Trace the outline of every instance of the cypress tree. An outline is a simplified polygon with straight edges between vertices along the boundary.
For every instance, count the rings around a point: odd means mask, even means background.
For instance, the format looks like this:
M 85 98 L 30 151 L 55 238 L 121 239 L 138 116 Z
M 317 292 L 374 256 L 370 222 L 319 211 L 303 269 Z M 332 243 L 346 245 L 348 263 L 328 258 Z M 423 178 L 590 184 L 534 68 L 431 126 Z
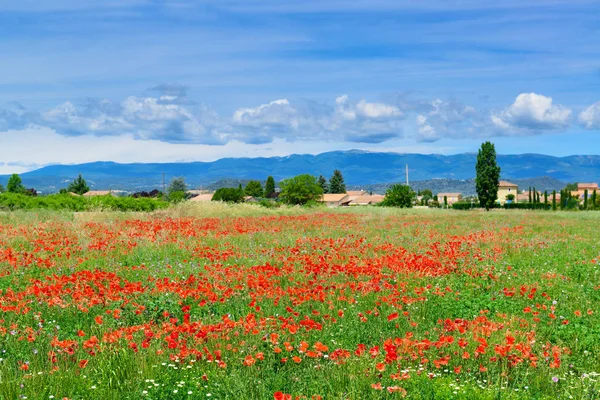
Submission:
M 597 194 L 596 190 L 594 190 L 591 197 L 591 203 L 592 201 L 591 209 L 594 210 L 596 209 L 597 198 Z
M 544 193 L 544 201 L 545 209 L 547 209 L 548 203 L 548 192 L 547 189 Z
M 493 207 L 498 197 L 498 192 L 500 173 L 500 168 L 496 162 L 496 155 L 495 146 L 489 141 L 482 144 L 481 148 L 478 153 L 476 167 L 476 189 L 479 200 L 482 207 L 485 207 L 486 211 Z
M 529 202 L 531 205 L 532 201 L 532 192 L 531 185 L 528 189 L 529 198 Z
M 588 191 L 589 190 L 585 189 L 584 194 L 584 202 L 583 207 L 585 211 L 588 207 Z
M 552 206 L 552 210 L 555 211 L 556 211 L 557 207 L 556 200 L 556 190 L 553 190 Z
M 271 176 L 269 176 L 266 181 L 265 190 L 265 196 L 268 197 L 274 193 L 275 193 L 275 182 L 273 177 Z

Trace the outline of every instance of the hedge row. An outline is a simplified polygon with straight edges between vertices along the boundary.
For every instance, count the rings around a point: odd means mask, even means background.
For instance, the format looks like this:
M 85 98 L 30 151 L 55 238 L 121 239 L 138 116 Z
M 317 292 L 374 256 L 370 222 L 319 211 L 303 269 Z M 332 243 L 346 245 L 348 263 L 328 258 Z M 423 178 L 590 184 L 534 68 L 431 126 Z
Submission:
M 81 196 L 74 196 L 70 194 L 59 194 L 44 196 L 33 197 L 20 194 L 8 193 L 0 194 L 0 210 L 24 210 L 43 209 L 56 210 L 79 211 L 104 210 L 125 211 L 152 211 L 168 207 L 169 203 L 165 201 L 149 198 L 114 197 L 110 195 L 86 198 Z

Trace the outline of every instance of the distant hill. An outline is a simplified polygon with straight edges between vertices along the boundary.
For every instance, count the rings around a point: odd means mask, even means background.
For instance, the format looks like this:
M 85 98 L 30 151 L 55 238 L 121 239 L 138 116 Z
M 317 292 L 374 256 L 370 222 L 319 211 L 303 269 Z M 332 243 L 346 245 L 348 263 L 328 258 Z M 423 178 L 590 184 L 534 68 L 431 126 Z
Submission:
M 320 174 L 329 177 L 334 169 L 341 169 L 348 186 L 373 187 L 385 187 L 388 183 L 405 182 L 405 165 L 409 164 L 409 177 L 412 184 L 417 188 L 415 183 L 438 187 L 442 190 L 452 190 L 468 193 L 468 188 L 472 188 L 475 171 L 476 154 L 469 153 L 453 155 L 381 153 L 354 150 L 329 152 L 316 155 L 292 155 L 284 157 L 260 158 L 226 158 L 211 162 L 169 163 L 145 163 L 123 164 L 111 162 L 97 162 L 75 165 L 56 165 L 44 167 L 21 175 L 25 185 L 46 192 L 54 192 L 64 187 L 81 172 L 93 189 L 105 189 L 144 190 L 161 187 L 163 172 L 167 183 L 172 177 L 183 176 L 191 187 L 214 187 L 218 181 L 232 185 L 252 179 L 264 180 L 270 174 L 278 181 L 301 173 Z M 564 182 L 591 181 L 596 182 L 600 180 L 600 156 L 581 156 L 556 157 L 537 154 L 498 155 L 498 162 L 502 169 L 502 179 L 528 183 L 519 185 L 523 187 L 535 186 L 539 189 L 561 188 Z M 0 183 L 5 184 L 9 176 L 0 176 Z

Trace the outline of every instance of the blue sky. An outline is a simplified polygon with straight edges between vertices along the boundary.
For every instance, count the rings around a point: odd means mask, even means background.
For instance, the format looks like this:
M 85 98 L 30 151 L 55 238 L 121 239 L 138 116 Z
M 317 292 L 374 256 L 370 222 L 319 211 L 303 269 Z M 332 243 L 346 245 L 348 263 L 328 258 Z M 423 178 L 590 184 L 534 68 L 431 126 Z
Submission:
M 220 157 L 265 156 L 353 149 L 450 154 L 475 151 L 483 140 L 493 140 L 499 153 L 600 154 L 600 2 L 581 0 L 449 0 L 443 1 L 363 0 L 266 0 L 170 1 L 0 0 L 0 173 L 21 172 L 48 164 L 111 160 L 119 162 L 213 160 Z

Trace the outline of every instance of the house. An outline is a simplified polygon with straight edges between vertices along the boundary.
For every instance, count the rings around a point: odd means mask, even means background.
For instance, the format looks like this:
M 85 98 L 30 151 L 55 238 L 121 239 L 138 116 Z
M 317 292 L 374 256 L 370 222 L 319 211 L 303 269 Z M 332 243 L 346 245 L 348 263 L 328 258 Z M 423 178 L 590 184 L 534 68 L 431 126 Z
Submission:
M 523 192 L 525 193 L 520 193 L 516 194 L 515 198 L 515 202 L 518 203 L 529 203 L 529 193 L 527 192 Z
M 385 196 L 376 194 L 374 195 L 365 194 L 361 196 L 359 196 L 350 201 L 349 205 L 354 206 L 360 206 L 371 205 L 380 203 L 384 200 Z
M 114 195 L 116 194 L 109 190 L 92 190 L 94 191 L 89 191 L 83 194 L 84 197 L 90 197 L 103 196 L 107 195 L 116 196 Z
M 199 194 L 191 198 L 190 201 L 197 202 L 208 202 L 212 200 L 213 194 L 214 193 L 202 193 L 204 194 Z
M 186 191 L 186 194 L 190 195 L 195 196 L 203 194 L 211 194 L 213 193 L 209 190 L 201 189 L 192 189 Z
M 328 207 L 332 207 L 343 206 L 348 205 L 350 201 L 348 194 L 344 193 L 340 194 L 324 194 L 320 201 L 321 202 L 325 203 Z
M 450 206 L 454 203 L 458 202 L 462 200 L 462 194 L 460 193 L 439 193 L 437 194 L 438 202 L 443 205 L 444 203 L 444 198 L 445 196 L 447 200 L 447 204 Z
M 518 185 L 515 184 L 510 182 L 505 181 L 501 181 L 499 182 L 498 191 L 498 202 L 499 200 L 500 204 L 503 204 L 507 201 L 506 197 L 510 194 L 514 195 L 516 200 L 517 199 L 518 191 Z
M 350 202 L 361 196 L 365 195 L 368 193 L 364 190 L 356 190 L 354 191 L 347 191 L 346 194 L 348 195 Z
M 244 202 L 251 203 L 256 203 L 260 202 L 260 200 L 253 196 L 244 196 Z
M 571 191 L 572 198 L 573 197 L 574 197 L 578 198 L 580 202 L 584 201 L 586 189 L 588 193 L 588 199 L 591 197 L 594 191 L 599 191 L 598 183 L 578 183 L 577 186 L 577 191 Z

